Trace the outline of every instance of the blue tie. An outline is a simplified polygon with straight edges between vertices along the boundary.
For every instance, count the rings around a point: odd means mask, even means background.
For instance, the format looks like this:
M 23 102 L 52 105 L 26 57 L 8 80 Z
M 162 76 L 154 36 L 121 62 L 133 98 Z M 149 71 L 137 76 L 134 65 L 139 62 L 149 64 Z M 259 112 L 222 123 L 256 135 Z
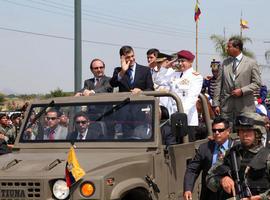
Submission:
M 129 84 L 132 85 L 134 81 L 133 79 L 132 72 L 133 71 L 130 67 L 127 72 L 127 73 L 129 77 Z

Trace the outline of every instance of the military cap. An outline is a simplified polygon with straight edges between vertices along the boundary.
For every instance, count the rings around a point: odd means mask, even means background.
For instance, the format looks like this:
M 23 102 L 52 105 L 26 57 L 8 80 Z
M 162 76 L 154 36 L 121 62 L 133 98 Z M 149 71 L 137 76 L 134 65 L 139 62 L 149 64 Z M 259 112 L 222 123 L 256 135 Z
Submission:
M 265 122 L 263 117 L 257 113 L 249 112 L 245 112 L 236 117 L 235 125 L 236 125 L 235 129 L 254 129 L 259 131 L 261 135 L 266 133 L 265 125 Z
M 171 60 L 174 58 L 172 57 L 174 56 L 163 53 L 159 52 L 157 57 L 156 62 L 162 62 L 166 60 Z
M 220 66 L 220 61 L 216 61 L 214 58 L 210 65 L 210 68 L 213 70 L 218 70 Z
M 188 60 L 189 61 L 193 62 L 193 61 L 195 57 L 190 51 L 186 50 L 182 50 L 177 53 L 178 58 L 184 58 Z

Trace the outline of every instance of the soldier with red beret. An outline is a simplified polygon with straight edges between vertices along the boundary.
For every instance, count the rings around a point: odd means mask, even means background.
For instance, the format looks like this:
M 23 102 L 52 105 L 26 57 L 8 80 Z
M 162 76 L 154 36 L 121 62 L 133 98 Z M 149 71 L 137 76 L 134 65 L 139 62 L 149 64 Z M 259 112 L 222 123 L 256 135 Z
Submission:
M 201 75 L 192 68 L 192 64 L 194 60 L 195 56 L 190 51 L 186 50 L 182 50 L 177 53 L 176 71 L 171 75 L 168 81 L 168 85 L 170 86 L 170 91 L 175 92 L 179 96 L 182 101 L 184 111 L 187 115 L 188 121 L 188 132 L 189 142 L 197 140 L 195 136 L 196 134 L 196 128 L 198 125 L 198 115 L 196 107 L 196 102 L 200 93 L 202 88 L 203 78 Z M 171 101 L 171 104 L 169 108 L 170 113 L 176 112 L 176 106 L 174 101 Z

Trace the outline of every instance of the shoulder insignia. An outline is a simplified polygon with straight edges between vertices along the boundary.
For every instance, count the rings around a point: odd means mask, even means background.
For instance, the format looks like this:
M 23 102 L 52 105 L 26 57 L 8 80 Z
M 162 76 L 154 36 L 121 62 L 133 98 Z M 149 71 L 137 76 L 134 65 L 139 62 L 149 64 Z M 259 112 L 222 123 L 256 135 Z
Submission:
M 198 72 L 192 72 L 192 74 L 197 76 L 201 74 Z

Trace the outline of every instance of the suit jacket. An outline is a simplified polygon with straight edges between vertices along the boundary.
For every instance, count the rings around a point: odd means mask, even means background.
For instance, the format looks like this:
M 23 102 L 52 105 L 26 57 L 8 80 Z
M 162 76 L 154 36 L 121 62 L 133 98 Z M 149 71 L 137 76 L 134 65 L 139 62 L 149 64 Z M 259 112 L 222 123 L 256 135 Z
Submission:
M 154 90 L 153 82 L 151 73 L 150 68 L 137 64 L 136 63 L 136 68 L 135 72 L 134 81 L 132 85 L 130 85 L 129 80 L 129 76 L 126 71 L 124 76 L 118 82 L 118 74 L 121 70 L 121 67 L 119 67 L 115 68 L 112 79 L 110 81 L 111 86 L 114 87 L 119 87 L 119 92 L 130 92 L 131 89 L 138 88 L 144 91 L 150 91 Z
M 67 140 L 77 140 L 79 133 L 77 131 L 73 131 L 75 132 L 68 133 Z M 88 139 L 94 139 L 92 138 L 91 137 L 90 129 L 88 129 L 85 139 L 87 140 Z
M 97 93 L 105 93 L 109 92 L 107 93 L 113 92 L 113 89 L 109 82 L 110 81 L 110 77 L 104 76 L 102 78 L 101 76 L 100 82 L 99 84 L 95 86 L 95 78 L 88 79 L 84 81 L 84 86 L 80 91 L 82 92 L 86 89 L 90 90 L 94 90 L 96 94 Z
M 93 122 L 89 125 L 88 129 L 85 140 L 105 139 L 107 138 L 107 133 L 106 135 L 107 129 L 105 124 L 106 123 L 98 121 L 100 122 Z M 67 140 L 77 140 L 79 134 L 77 130 L 76 131 L 69 133 L 67 137 Z
M 185 173 L 184 180 L 184 191 L 193 191 L 193 188 L 196 180 L 200 174 L 201 170 L 202 172 L 201 187 L 200 200 L 213 200 L 217 199 L 218 195 L 218 193 L 215 193 L 206 187 L 206 176 L 208 172 L 212 165 L 212 161 L 215 147 L 215 142 L 212 140 L 209 141 L 201 144 L 195 155 L 195 156 L 192 160 L 188 165 Z M 230 139 L 229 141 L 229 147 L 233 146 L 232 145 L 232 141 Z
M 231 57 L 225 60 L 224 61 L 222 67 L 220 67 L 220 72 L 217 78 L 213 101 L 213 106 L 220 106 L 221 110 L 221 114 L 223 114 L 228 117 L 232 117 L 232 113 L 238 114 L 244 112 L 255 112 L 255 108 L 253 92 L 259 89 L 261 84 L 261 79 L 258 65 L 257 65 L 256 61 L 243 55 L 243 57 L 238 66 L 237 72 L 234 81 L 233 76 L 234 76 L 232 68 L 233 62 L 233 58 Z M 240 97 L 235 97 L 231 96 L 231 91 L 237 88 L 241 88 L 243 95 Z
M 54 136 L 54 140 L 65 140 L 67 136 L 67 132 L 68 132 L 66 127 L 65 127 L 58 125 L 54 131 L 55 131 Z M 37 139 L 45 140 L 49 140 L 49 135 L 51 131 L 51 130 L 52 129 L 48 128 L 44 130 L 44 133 L 37 135 Z

